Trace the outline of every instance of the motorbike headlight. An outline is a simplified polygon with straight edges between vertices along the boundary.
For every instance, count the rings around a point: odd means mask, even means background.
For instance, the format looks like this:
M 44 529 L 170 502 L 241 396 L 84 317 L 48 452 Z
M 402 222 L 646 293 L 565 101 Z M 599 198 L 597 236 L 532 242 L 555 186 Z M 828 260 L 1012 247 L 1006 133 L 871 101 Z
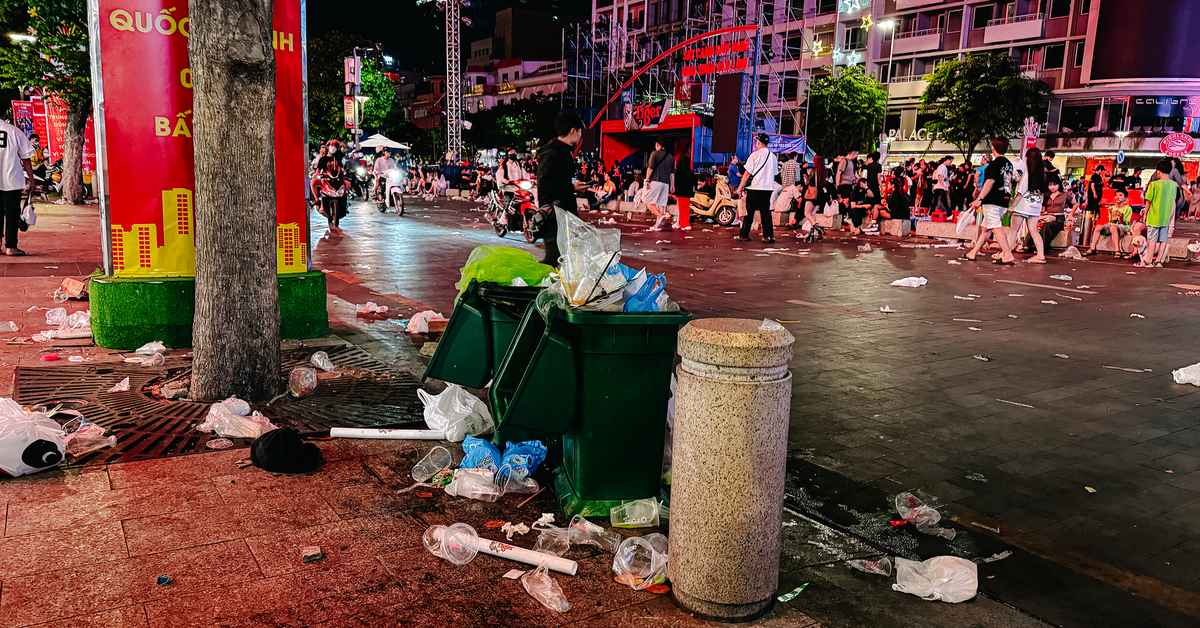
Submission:
M 527 191 L 533 188 L 533 184 L 527 180 L 522 180 L 518 185 L 519 188 Z
M 398 183 L 402 181 L 402 176 L 400 170 L 391 170 L 387 173 L 387 177 L 389 181 L 394 183 Z
M 365 168 L 361 167 L 357 167 L 356 172 L 358 175 L 364 175 L 366 171 L 365 172 Z

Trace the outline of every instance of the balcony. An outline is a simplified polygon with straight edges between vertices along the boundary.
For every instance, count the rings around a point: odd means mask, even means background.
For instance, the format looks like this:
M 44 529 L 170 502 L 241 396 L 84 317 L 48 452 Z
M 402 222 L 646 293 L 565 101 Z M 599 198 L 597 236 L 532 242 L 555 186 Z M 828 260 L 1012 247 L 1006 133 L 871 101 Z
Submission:
M 944 0 L 896 0 L 895 5 L 896 10 L 900 10 L 942 3 Z
M 908 32 L 896 33 L 892 42 L 893 54 L 904 54 L 936 50 L 940 49 L 942 28 L 934 28 Z
M 889 97 L 899 99 L 918 98 L 921 96 L 928 85 L 927 75 L 917 75 L 919 76 L 896 77 L 892 80 L 888 82 Z
M 995 19 L 988 22 L 984 30 L 984 43 L 986 44 L 1042 37 L 1044 22 L 1044 14 L 1038 13 Z

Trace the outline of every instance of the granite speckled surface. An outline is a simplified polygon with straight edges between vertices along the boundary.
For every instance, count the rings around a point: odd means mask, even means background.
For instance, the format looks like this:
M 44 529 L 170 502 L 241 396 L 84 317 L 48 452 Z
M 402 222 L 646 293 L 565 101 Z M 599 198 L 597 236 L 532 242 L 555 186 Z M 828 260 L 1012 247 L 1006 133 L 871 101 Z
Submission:
M 678 604 L 698 614 L 716 619 L 747 619 L 769 610 L 777 585 L 782 522 L 788 423 L 792 381 L 789 373 L 774 381 L 738 381 L 701 376 L 680 366 L 677 371 L 669 574 Z M 793 338 L 786 330 L 759 330 L 760 320 L 708 319 L 689 323 L 680 333 L 680 353 L 691 360 L 724 366 L 766 367 L 784 364 L 791 357 Z

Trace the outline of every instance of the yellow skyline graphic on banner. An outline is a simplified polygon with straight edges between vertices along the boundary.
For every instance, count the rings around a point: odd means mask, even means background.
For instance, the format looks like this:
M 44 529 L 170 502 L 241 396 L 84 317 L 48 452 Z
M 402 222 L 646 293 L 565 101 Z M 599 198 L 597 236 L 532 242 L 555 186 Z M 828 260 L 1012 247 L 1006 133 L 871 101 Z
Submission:
M 131 225 L 131 229 L 127 231 L 120 225 L 112 225 L 111 230 L 114 275 L 118 277 L 190 277 L 195 275 L 195 240 L 193 194 L 190 189 L 176 188 L 162 191 L 162 222 L 163 242 L 158 241 L 158 226 L 152 223 Z M 277 225 L 277 273 L 282 274 L 307 272 L 307 244 L 303 236 L 303 230 L 297 222 Z

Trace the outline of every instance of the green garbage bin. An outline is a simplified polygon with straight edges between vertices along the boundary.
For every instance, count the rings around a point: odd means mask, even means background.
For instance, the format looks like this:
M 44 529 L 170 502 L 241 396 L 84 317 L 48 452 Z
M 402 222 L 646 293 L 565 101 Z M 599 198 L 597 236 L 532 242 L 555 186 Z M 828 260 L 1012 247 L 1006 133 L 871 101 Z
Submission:
M 516 332 L 519 323 L 526 309 L 543 288 L 508 286 L 472 280 L 457 302 L 433 356 L 423 375 L 423 381 L 432 378 L 454 383 L 469 388 L 483 388 L 492 378 Z
M 566 515 L 607 516 L 610 507 L 629 500 L 660 495 L 665 417 L 675 356 L 678 327 L 692 319 L 689 313 L 647 313 L 597 312 L 551 308 L 545 317 L 533 307 L 528 309 L 498 371 L 489 395 L 494 416 L 500 429 L 510 426 L 562 435 L 562 466 L 554 472 L 555 491 Z

